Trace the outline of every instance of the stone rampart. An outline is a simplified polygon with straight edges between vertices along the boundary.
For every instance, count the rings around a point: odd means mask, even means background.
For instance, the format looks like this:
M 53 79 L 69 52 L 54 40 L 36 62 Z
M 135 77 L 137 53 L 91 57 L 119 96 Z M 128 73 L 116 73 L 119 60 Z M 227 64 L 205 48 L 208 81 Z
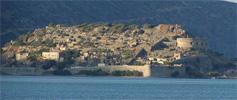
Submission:
M 77 67 L 67 68 L 64 70 L 68 70 L 73 74 L 75 74 L 82 70 L 96 70 L 100 69 L 102 70 L 110 73 L 117 70 L 123 71 L 126 70 L 132 71 L 136 70 L 140 72 L 143 72 L 143 77 L 150 77 L 150 66 L 148 65 L 141 66 L 125 65 L 116 65 L 114 66 L 104 66 L 88 67 Z
M 8 67 L 2 67 L 0 71 L 1 73 L 11 75 L 42 75 L 43 71 L 44 72 L 46 71 L 40 68 L 28 68 L 20 67 L 22 68 Z

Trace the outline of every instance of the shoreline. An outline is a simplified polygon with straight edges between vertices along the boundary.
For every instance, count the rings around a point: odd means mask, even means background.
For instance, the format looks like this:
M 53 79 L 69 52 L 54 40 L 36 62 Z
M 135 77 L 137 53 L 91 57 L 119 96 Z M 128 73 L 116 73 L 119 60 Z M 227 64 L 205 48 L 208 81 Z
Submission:
M 181 77 L 176 78 L 172 77 L 150 77 L 136 76 L 93 76 L 79 75 L 11 75 L 7 74 L 9 75 L 4 74 L 0 74 L 0 76 L 49 76 L 60 77 L 58 76 L 67 77 L 65 76 L 70 77 L 108 77 L 123 78 L 150 78 L 165 79 L 210 79 L 215 80 L 211 78 L 189 78 L 185 77 L 181 78 Z M 227 77 L 223 78 L 219 77 L 214 78 L 217 79 L 237 79 L 237 77 Z

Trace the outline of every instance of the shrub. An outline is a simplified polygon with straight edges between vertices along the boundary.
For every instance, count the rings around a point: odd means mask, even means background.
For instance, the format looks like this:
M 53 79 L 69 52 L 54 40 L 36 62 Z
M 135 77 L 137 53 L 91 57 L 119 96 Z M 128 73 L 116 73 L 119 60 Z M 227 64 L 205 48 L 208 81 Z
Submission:
M 84 32 L 88 32 L 93 30 L 96 26 L 97 25 L 93 24 L 84 23 L 76 26 L 74 27 L 79 28 Z
M 188 67 L 187 69 L 186 67 L 186 71 L 187 73 L 190 77 L 199 78 L 203 77 L 203 72 L 202 71 L 194 70 Z
M 102 26 L 112 27 L 111 26 L 113 25 L 110 23 L 103 23 Z
M 47 40 L 42 42 L 43 45 L 47 47 L 55 47 L 56 45 L 57 44 L 53 43 L 53 40 L 48 40 L 50 39 Z
M 144 63 L 138 62 L 136 61 L 131 64 L 133 65 L 146 65 Z
M 97 70 L 92 71 L 88 70 L 83 70 L 79 71 L 78 75 L 82 75 L 93 76 L 106 76 L 110 74 L 106 72 L 101 70 L 102 69 L 99 69 Z
M 167 65 L 172 65 L 173 63 L 172 62 L 164 61 L 164 64 Z
M 121 33 L 125 31 L 126 29 L 126 25 L 124 24 L 115 24 L 111 27 L 111 31 L 114 32 Z
M 32 61 L 33 62 L 37 61 L 37 59 L 35 55 L 32 54 L 26 59 Z
M 72 75 L 72 73 L 70 71 L 66 70 L 57 70 L 53 71 L 53 74 L 56 75 Z
M 111 72 L 112 76 L 143 76 L 143 73 L 135 70 L 133 71 L 128 71 L 130 70 L 125 71 L 115 70 L 117 71 L 113 71 L 112 74 Z
M 57 26 L 53 23 L 49 23 L 48 27 L 49 26 L 50 27 L 54 27 Z
M 140 29 L 138 32 L 138 34 L 143 34 L 144 32 L 144 31 Z
M 47 70 L 54 66 L 54 64 L 55 66 L 57 62 L 54 60 L 46 60 L 45 63 L 46 64 L 42 66 L 42 69 Z
M 138 27 L 138 25 L 134 24 L 133 25 L 129 25 L 128 28 L 128 29 L 133 30 L 137 29 Z
M 171 75 L 172 77 L 176 77 L 180 75 L 181 74 L 177 71 L 173 72 Z
M 64 36 L 69 36 L 69 34 L 64 34 Z
M 60 62 L 59 64 L 58 62 L 56 66 L 55 66 L 58 70 L 62 70 L 66 67 L 66 63 L 64 62 Z M 69 62 L 68 64 L 70 64 Z
M 102 38 L 100 37 L 95 38 L 99 40 Z
M 219 75 L 220 74 L 216 71 L 212 72 L 208 72 L 207 75 L 210 76 L 215 76 L 215 77 Z
M 149 24 L 144 24 L 143 27 L 144 29 L 153 28 L 156 26 Z

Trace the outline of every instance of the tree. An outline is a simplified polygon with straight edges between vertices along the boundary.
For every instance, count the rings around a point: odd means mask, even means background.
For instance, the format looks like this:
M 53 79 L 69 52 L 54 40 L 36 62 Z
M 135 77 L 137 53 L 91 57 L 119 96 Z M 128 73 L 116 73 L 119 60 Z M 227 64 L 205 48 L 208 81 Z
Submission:
M 70 71 L 66 70 L 57 70 L 53 71 L 53 74 L 56 75 L 72 75 L 72 73 Z
M 208 72 L 207 75 L 210 76 L 215 76 L 215 77 L 219 75 L 220 74 L 216 71 L 212 72 Z
M 66 67 L 66 63 L 62 62 L 58 63 L 56 66 L 57 70 L 62 70 Z
M 53 23 L 49 23 L 48 27 L 49 26 L 50 27 L 54 27 L 57 26 Z
M 37 61 L 37 60 L 35 55 L 31 55 L 26 59 L 32 61 L 33 62 Z
M 173 72 L 171 75 L 172 77 L 176 77 L 180 75 L 181 74 L 177 71 Z
M 47 70 L 56 65 L 58 63 L 54 60 L 45 60 L 45 65 L 42 66 L 42 69 Z
M 143 30 L 139 29 L 138 34 L 143 34 L 145 32 Z
M 134 24 L 133 25 L 129 25 L 128 28 L 128 29 L 133 30 L 137 29 L 138 27 L 138 25 Z

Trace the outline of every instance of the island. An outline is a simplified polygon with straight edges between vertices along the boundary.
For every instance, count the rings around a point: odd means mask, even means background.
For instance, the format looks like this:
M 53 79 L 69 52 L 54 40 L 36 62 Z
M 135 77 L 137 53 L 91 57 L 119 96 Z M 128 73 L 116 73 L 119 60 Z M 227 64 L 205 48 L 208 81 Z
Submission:
M 180 25 L 174 25 L 160 24 L 157 26 L 149 24 L 142 25 L 144 26 L 119 24 L 105 23 L 88 24 L 88 23 L 72 26 L 67 26 L 63 24 L 57 24 L 51 23 L 44 28 L 37 29 L 33 32 L 29 32 L 22 35 L 18 38 L 7 43 L 1 49 L 1 69 L 0 71 L 2 75 L 63 75 L 86 76 L 103 76 L 144 77 L 173 78 L 236 78 L 237 73 L 236 68 L 236 61 L 232 61 L 225 57 L 223 54 L 216 52 L 210 48 L 208 39 L 200 38 L 193 35 L 187 31 L 182 29 Z

